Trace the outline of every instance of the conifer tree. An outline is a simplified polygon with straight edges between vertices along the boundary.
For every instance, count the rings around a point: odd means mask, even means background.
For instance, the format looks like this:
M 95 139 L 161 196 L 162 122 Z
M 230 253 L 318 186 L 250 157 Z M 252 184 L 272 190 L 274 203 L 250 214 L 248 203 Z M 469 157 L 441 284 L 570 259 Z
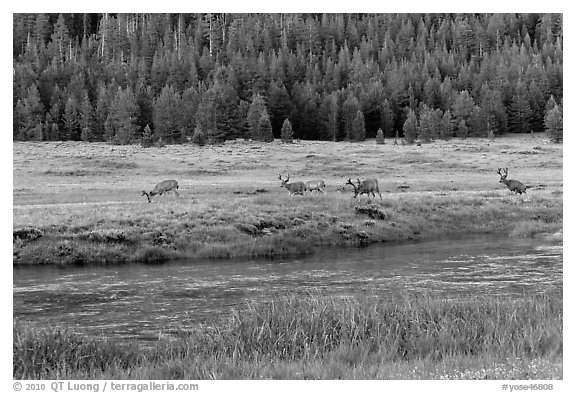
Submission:
M 192 138 L 192 142 L 200 146 L 204 146 L 206 144 L 207 140 L 206 133 L 202 130 L 201 125 L 198 124 L 195 128 L 194 131 Z
M 54 99 L 50 111 L 46 115 L 46 119 L 44 127 L 44 131 L 45 139 L 51 141 L 61 140 L 62 138 L 60 129 L 61 119 L 61 114 L 62 112 L 60 103 L 58 99 Z M 57 95 L 53 95 L 54 97 Z
M 480 137 L 485 137 L 489 135 L 490 130 L 488 127 L 490 123 L 491 118 L 486 116 L 486 115 L 479 106 L 475 105 L 470 119 L 469 136 Z
M 380 107 L 380 126 L 385 136 L 389 136 L 389 137 L 394 135 L 394 114 L 391 107 L 390 103 L 388 99 L 384 99 Z
M 88 142 L 95 140 L 94 131 L 94 111 L 89 99 L 88 95 L 85 91 L 84 94 L 80 109 L 81 113 L 80 121 L 81 135 L 81 140 Z
M 150 129 L 150 124 L 154 124 L 154 115 L 153 102 L 152 91 L 151 87 L 146 85 L 144 80 L 139 80 L 136 85 L 135 92 L 136 102 L 138 107 L 137 124 L 139 129 L 145 129 L 147 125 Z M 182 113 L 178 118 L 185 118 L 188 113 Z
M 352 124 L 352 141 L 358 142 L 366 140 L 366 133 L 364 117 L 363 112 L 358 110 Z
M 167 143 L 173 143 L 181 140 L 181 113 L 180 106 L 181 98 L 177 91 L 171 86 L 165 86 L 158 97 L 153 104 L 153 116 L 155 135 Z
M 435 126 L 434 121 L 434 111 L 425 104 L 424 104 L 422 109 L 420 113 L 420 119 L 418 133 L 418 139 L 422 142 L 427 142 L 425 143 L 431 142 Z
M 443 113 L 441 109 L 438 108 L 433 111 L 432 116 L 432 139 L 436 139 L 440 138 L 441 128 L 442 130 L 443 125 L 442 121 Z
M 531 125 L 531 129 L 537 132 L 544 130 L 544 122 L 546 101 L 540 87 L 536 82 L 537 81 L 532 80 L 529 86 L 528 91 L 529 101 L 532 113 L 532 116 L 530 120 Z
M 446 140 L 450 139 L 453 135 L 453 122 L 452 118 L 451 113 L 448 109 L 443 115 L 441 120 L 441 124 L 439 137 L 444 140 Z
M 290 115 L 293 109 L 293 106 L 286 88 L 283 83 L 279 82 L 273 81 L 270 86 L 267 97 L 268 97 L 268 104 L 267 106 L 271 122 L 274 135 L 279 136 L 285 119 Z
M 247 115 L 247 122 L 251 137 L 254 140 L 266 140 L 264 138 L 270 138 L 261 132 L 263 131 L 261 122 L 263 122 L 262 118 L 263 116 L 269 118 L 264 97 L 259 94 L 255 94 L 252 99 Z
M 339 118 L 340 114 L 339 105 L 339 96 L 338 92 L 334 92 L 328 95 L 325 95 L 319 109 L 319 115 L 322 131 L 320 134 L 321 138 L 325 140 L 336 141 L 340 139 L 340 126 Z
M 235 111 L 235 115 L 238 120 L 235 133 L 231 135 L 231 137 L 242 138 L 249 138 L 250 133 L 249 132 L 247 118 L 250 107 L 250 102 L 241 99 Z
M 359 98 L 360 103 L 365 119 L 365 123 L 367 136 L 375 135 L 377 129 L 382 126 L 382 107 L 386 94 L 382 82 L 380 78 L 372 76 L 369 80 L 366 85 L 360 85 L 355 88 L 356 93 Z M 367 73 L 376 73 L 373 62 L 369 62 Z
M 81 130 L 81 112 L 80 103 L 76 99 L 75 95 L 69 95 L 69 96 L 64 109 L 64 124 L 66 135 L 66 140 L 73 140 L 77 141 L 80 140 Z
M 508 118 L 505 106 L 502 100 L 500 93 L 496 90 L 488 88 L 490 87 L 486 83 L 482 86 L 480 94 L 481 96 L 480 106 L 486 131 L 487 134 L 494 135 L 501 135 L 507 132 L 508 122 Z
M 545 111 L 548 112 L 558 105 L 553 95 L 551 95 L 546 104 Z
M 379 144 L 385 144 L 385 139 L 383 130 L 380 128 L 379 128 L 376 135 L 376 143 Z
M 286 118 L 282 126 L 281 135 L 281 139 L 283 143 L 292 143 L 293 141 L 293 136 L 292 127 L 291 123 L 288 118 Z
M 151 129 L 149 125 L 146 125 L 143 132 L 141 142 L 141 146 L 145 148 L 149 148 L 149 147 L 153 146 L 154 142 L 153 135 Z
M 178 126 L 182 131 L 184 136 L 189 137 L 193 135 L 197 123 L 196 119 L 196 115 L 201 97 L 198 91 L 195 88 L 191 87 L 183 91 L 181 96 L 179 110 L 180 110 Z
M 266 142 L 272 142 L 274 139 L 271 125 L 269 117 L 267 113 L 263 112 L 259 118 L 256 131 L 256 135 L 253 134 L 253 139 L 256 140 Z
M 217 96 L 214 89 L 210 89 L 203 93 L 196 114 L 197 126 L 205 132 L 208 143 L 213 143 L 222 141 L 226 139 L 226 135 L 218 131 L 217 124 L 217 116 L 216 112 L 217 104 Z
M 296 83 L 292 91 L 292 96 L 294 104 L 293 111 L 290 117 L 292 122 L 294 133 L 296 137 L 301 138 L 305 135 L 307 139 L 316 139 L 319 135 L 319 123 L 318 96 L 314 90 L 314 86 L 309 83 Z
M 469 129 L 464 119 L 461 119 L 458 124 L 457 126 L 456 133 L 457 136 L 464 139 L 468 137 Z
M 522 83 L 518 83 L 509 108 L 509 127 L 511 132 L 517 132 L 522 133 L 529 132 L 530 128 L 530 121 L 532 116 L 532 112 L 528 98 L 526 86 Z
M 558 143 L 562 142 L 563 138 L 563 125 L 562 110 L 557 104 L 555 107 L 548 111 L 545 118 L 545 122 L 546 130 L 551 141 Z
M 51 38 L 47 46 L 47 50 L 51 57 L 55 58 L 58 62 L 63 61 L 67 58 L 69 49 L 70 39 L 63 15 L 59 14 L 56 22 L 54 28 Z
M 96 140 L 110 140 L 105 134 L 109 136 L 107 132 L 109 130 L 105 130 L 105 125 L 110 109 L 112 94 L 109 93 L 108 88 L 104 83 L 100 83 L 98 87 L 97 94 L 97 98 L 95 112 L 95 129 L 94 136 Z
M 240 136 L 240 132 L 245 121 L 245 117 L 241 117 L 240 104 L 238 96 L 233 87 L 219 77 L 217 77 L 214 85 L 210 88 L 202 95 L 196 116 L 198 123 L 206 134 L 208 143 L 217 143 Z
M 23 128 L 23 124 L 25 114 L 24 105 L 23 99 L 18 99 L 14 105 L 13 110 L 13 140 L 20 140 L 18 139 L 26 140 L 22 138 L 24 138 L 26 133 L 20 133 Z
M 344 125 L 344 134 L 347 140 L 354 140 L 354 136 L 353 125 L 358 112 L 361 110 L 358 100 L 354 94 L 351 90 L 348 94 L 347 98 L 343 105 L 342 112 L 343 121 Z
M 135 97 L 131 90 L 128 88 L 118 90 L 113 100 L 105 125 L 108 140 L 116 144 L 129 144 L 136 138 L 138 129 L 136 122 L 136 118 L 138 109 Z
M 410 144 L 414 143 L 419 131 L 418 128 L 418 121 L 415 113 L 412 109 L 408 109 L 408 114 L 405 121 L 403 126 L 404 138 L 405 143 Z
M 471 117 L 474 106 L 474 102 L 472 98 L 467 90 L 464 90 L 459 93 L 454 102 L 451 109 L 452 114 L 456 123 L 458 124 L 463 120 L 467 125 Z
M 441 103 L 440 82 L 438 78 L 429 78 L 424 84 L 424 95 L 426 104 L 432 108 L 436 108 L 440 107 Z
M 36 84 L 34 84 L 28 89 L 27 96 L 22 100 L 20 100 L 16 108 L 16 116 L 20 118 L 20 128 L 17 137 L 21 140 L 42 140 L 43 138 L 42 132 L 43 128 L 44 109 L 40 100 L 40 96 Z

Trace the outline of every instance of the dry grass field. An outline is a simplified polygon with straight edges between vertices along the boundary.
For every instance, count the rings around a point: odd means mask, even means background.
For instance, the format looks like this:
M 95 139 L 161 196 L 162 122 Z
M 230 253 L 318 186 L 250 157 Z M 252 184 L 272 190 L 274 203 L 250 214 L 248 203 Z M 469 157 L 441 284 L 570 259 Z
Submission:
M 161 148 L 74 142 L 13 143 L 13 180 L 14 264 L 58 263 L 120 263 L 128 261 L 156 262 L 179 257 L 223 257 L 284 255 L 312 252 L 315 247 L 335 244 L 360 245 L 372 242 L 403 240 L 470 232 L 498 232 L 528 236 L 544 232 L 562 236 L 562 145 L 549 143 L 544 135 L 524 135 L 499 138 L 440 141 L 420 146 L 394 145 L 391 139 L 381 146 L 370 140 L 361 143 L 298 141 L 292 144 L 231 141 L 219 146 L 172 145 Z M 345 185 L 347 178 L 378 178 L 382 199 L 376 198 L 369 206 L 385 219 L 358 213 L 355 207 L 369 205 L 366 194 L 354 199 L 351 187 Z M 324 179 L 327 194 L 309 193 L 303 196 L 290 196 L 277 179 L 280 173 L 292 181 Z M 169 194 L 155 197 L 150 205 L 140 191 L 151 191 L 163 179 L 175 179 L 180 183 L 179 198 Z M 514 195 L 498 180 L 497 167 L 509 167 L 509 178 L 520 180 L 530 187 L 526 195 Z M 29 235 L 31 228 L 37 235 Z
M 510 167 L 510 178 L 517 178 L 532 186 L 545 186 L 547 191 L 562 190 L 562 145 L 549 144 L 544 134 L 533 137 L 523 135 L 487 140 L 479 139 L 440 141 L 420 146 L 394 146 L 389 139 L 385 145 L 377 145 L 371 140 L 361 143 L 300 141 L 292 144 L 283 144 L 278 141 L 266 144 L 243 141 L 232 141 L 220 146 L 170 145 L 163 148 L 142 148 L 137 145 L 116 146 L 100 143 L 63 142 L 45 143 L 14 143 L 14 206 L 19 209 L 24 205 L 54 205 L 88 203 L 106 204 L 147 202 L 140 194 L 140 190 L 150 190 L 159 180 L 173 178 L 179 181 L 184 203 L 197 199 L 225 198 L 233 202 L 235 191 L 251 192 L 258 188 L 264 188 L 276 194 L 286 194 L 286 190 L 279 189 L 278 173 L 290 174 L 292 181 L 304 180 L 321 177 L 325 180 L 331 192 L 343 186 L 348 178 L 374 177 L 378 179 L 382 190 L 395 194 L 399 192 L 473 192 L 502 190 L 496 171 L 496 167 Z

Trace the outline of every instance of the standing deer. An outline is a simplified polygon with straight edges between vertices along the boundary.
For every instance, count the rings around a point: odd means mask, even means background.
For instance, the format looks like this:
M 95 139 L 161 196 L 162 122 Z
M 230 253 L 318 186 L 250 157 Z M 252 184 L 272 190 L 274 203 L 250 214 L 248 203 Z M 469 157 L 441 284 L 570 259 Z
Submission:
M 315 190 L 322 193 L 326 194 L 325 189 L 325 182 L 322 180 L 313 180 L 311 181 L 305 182 L 306 191 L 311 191 L 311 192 Z
M 151 198 L 156 195 L 161 195 L 166 192 L 173 192 L 176 197 L 180 196 L 177 191 L 179 187 L 178 181 L 174 180 L 164 180 L 157 184 L 153 190 L 148 193 L 146 191 L 142 191 L 142 196 L 146 196 L 148 200 L 148 203 L 151 203 Z
M 349 178 L 346 184 L 352 185 L 354 189 L 354 197 L 355 199 L 358 195 L 367 194 L 369 200 L 370 195 L 371 193 L 374 199 L 376 191 L 382 201 L 382 197 L 379 188 L 377 179 L 368 179 L 361 181 L 357 178 L 357 184 L 353 183 L 350 178 Z
M 299 195 L 303 195 L 306 190 L 306 185 L 302 182 L 297 182 L 289 183 L 289 173 L 286 180 L 282 179 L 281 174 L 280 175 L 279 173 L 278 178 L 281 182 L 281 187 L 285 188 L 289 191 L 290 195 L 299 194 Z
M 510 191 L 519 194 L 526 193 L 527 188 L 524 184 L 519 181 L 511 179 L 509 181 L 507 178 L 508 172 L 508 168 L 498 168 L 497 172 L 500 176 L 500 181 L 498 182 L 502 183 L 506 184 L 506 185 Z M 502 169 L 504 170 L 504 174 L 501 173 Z

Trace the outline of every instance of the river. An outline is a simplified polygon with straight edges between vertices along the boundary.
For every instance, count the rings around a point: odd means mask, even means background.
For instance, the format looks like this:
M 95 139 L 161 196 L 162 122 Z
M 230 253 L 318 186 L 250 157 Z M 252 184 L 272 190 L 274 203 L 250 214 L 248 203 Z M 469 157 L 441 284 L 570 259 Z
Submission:
M 562 290 L 563 244 L 530 239 L 480 234 L 457 239 L 374 245 L 360 249 L 331 248 L 318 250 L 314 255 L 280 260 L 226 261 L 180 261 L 157 265 L 128 265 L 108 267 L 61 267 L 51 266 L 13 267 L 13 316 L 37 325 L 64 325 L 89 334 L 148 340 L 202 323 L 209 323 L 250 300 L 266 300 L 277 294 L 294 294 L 312 292 L 320 296 L 346 296 L 362 292 L 382 296 L 413 291 L 449 297 L 462 294 L 473 295 L 495 294 L 512 296 Z

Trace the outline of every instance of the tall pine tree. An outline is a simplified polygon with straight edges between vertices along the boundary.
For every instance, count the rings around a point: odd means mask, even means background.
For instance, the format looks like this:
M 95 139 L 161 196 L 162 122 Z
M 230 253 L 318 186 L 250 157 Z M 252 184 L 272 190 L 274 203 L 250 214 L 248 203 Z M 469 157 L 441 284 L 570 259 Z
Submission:
M 43 130 L 44 110 L 36 84 L 34 84 L 28 89 L 26 98 L 19 101 L 15 110 L 15 116 L 21 120 L 19 122 L 20 126 L 17 135 L 17 139 L 24 140 L 34 140 L 38 141 L 43 140 Z
M 138 108 L 134 94 L 130 88 L 125 89 L 119 89 L 115 95 L 105 123 L 107 139 L 116 144 L 128 144 L 132 142 L 137 138 L 138 126 L 136 121 L 136 117 L 138 113 Z
M 404 137 L 404 141 L 408 144 L 413 144 L 419 132 L 418 124 L 418 120 L 416 114 L 412 109 L 408 109 L 408 114 L 406 118 L 405 122 L 403 126 Z
M 357 142 L 362 141 L 366 139 L 366 133 L 365 122 L 363 112 L 359 110 L 356 115 L 353 121 L 352 128 L 352 140 Z
M 178 92 L 171 86 L 165 86 L 158 97 L 153 104 L 153 112 L 154 130 L 155 136 L 167 143 L 172 143 L 182 141 L 181 116 L 181 98 Z
M 519 82 L 516 87 L 509 109 L 509 127 L 511 132 L 525 133 L 530 131 L 531 125 L 532 112 L 528 98 L 528 92 L 524 83 Z
M 562 142 L 563 138 L 563 125 L 562 110 L 557 104 L 555 107 L 548 111 L 545 117 L 545 124 L 549 137 L 553 142 L 558 143 Z

